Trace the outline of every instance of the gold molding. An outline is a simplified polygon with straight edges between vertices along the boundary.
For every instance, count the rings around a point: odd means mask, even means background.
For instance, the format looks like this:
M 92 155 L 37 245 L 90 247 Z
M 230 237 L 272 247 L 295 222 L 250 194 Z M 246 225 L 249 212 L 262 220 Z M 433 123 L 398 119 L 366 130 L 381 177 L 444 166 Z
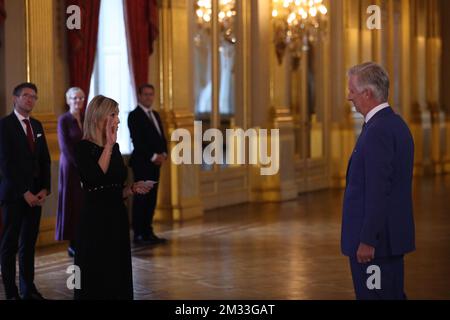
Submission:
M 219 23 L 218 19 L 219 5 L 219 0 L 211 0 L 212 6 L 211 33 L 211 58 L 212 67 L 211 65 L 212 75 L 211 74 L 212 82 L 212 111 L 211 113 L 212 117 L 211 122 L 213 128 L 220 128 L 219 97 L 220 84 L 219 65 L 220 62 L 219 57 Z
M 173 110 L 173 53 L 172 20 L 172 4 L 171 0 L 163 0 L 159 13 L 159 25 L 160 35 L 159 39 L 160 43 L 159 48 L 160 92 L 160 105 L 166 110 Z
M 54 49 L 56 41 L 53 36 L 54 32 L 54 19 L 55 9 L 53 0 L 25 0 L 26 56 L 26 76 L 28 82 L 33 82 L 37 85 L 39 98 L 33 111 L 33 116 L 42 122 L 45 130 L 49 149 L 53 160 L 59 160 L 59 150 L 57 138 L 57 116 L 55 112 L 55 101 L 60 101 L 55 95 L 55 54 Z
M 34 82 L 38 87 L 38 94 L 40 98 L 37 102 L 34 113 L 54 113 L 54 105 L 55 101 L 54 92 L 55 77 L 54 66 L 55 59 L 54 46 L 55 40 L 53 36 L 54 32 L 54 14 L 55 12 L 52 0 L 26 0 L 26 20 L 27 25 L 26 29 L 27 71 L 27 75 L 28 81 Z
M 275 106 L 277 107 L 272 107 L 270 111 L 271 117 L 270 117 L 273 123 L 293 122 L 294 120 L 293 121 L 294 118 L 292 114 L 291 109 L 289 106 Z
M 402 0 L 401 7 L 401 64 L 400 85 L 402 89 L 400 95 L 400 99 L 403 111 L 402 115 L 406 122 L 409 123 L 411 119 L 411 57 L 409 53 L 411 52 L 411 43 L 412 39 L 411 34 L 411 15 L 410 0 Z
M 188 89 L 191 82 L 190 49 L 189 15 L 192 10 L 187 5 L 190 1 L 172 0 L 162 0 L 159 15 L 160 36 L 158 46 L 160 101 L 163 111 L 161 112 L 162 120 L 168 136 L 169 150 L 176 144 L 169 139 L 174 129 L 181 128 L 193 131 L 194 117 L 191 101 L 192 90 Z M 186 165 L 176 165 L 169 161 L 162 168 L 160 190 L 158 197 L 158 205 L 155 215 L 155 221 L 180 221 L 201 216 L 203 212 L 199 191 L 198 176 L 199 178 L 198 167 Z
M 243 19 L 242 20 L 242 40 L 243 46 L 242 50 L 243 58 L 243 68 L 242 72 L 243 82 L 243 97 L 244 117 L 243 122 L 244 128 L 249 128 L 251 125 L 251 113 L 252 109 L 251 98 L 251 57 L 250 59 L 251 51 L 251 1 L 241 1 L 241 10 Z
M 30 69 L 31 59 L 31 50 L 30 45 L 31 47 L 30 41 L 31 37 L 30 36 L 30 14 L 31 16 L 30 9 L 30 0 L 25 0 L 25 22 L 26 42 L 26 74 L 27 82 L 31 82 L 31 73 Z

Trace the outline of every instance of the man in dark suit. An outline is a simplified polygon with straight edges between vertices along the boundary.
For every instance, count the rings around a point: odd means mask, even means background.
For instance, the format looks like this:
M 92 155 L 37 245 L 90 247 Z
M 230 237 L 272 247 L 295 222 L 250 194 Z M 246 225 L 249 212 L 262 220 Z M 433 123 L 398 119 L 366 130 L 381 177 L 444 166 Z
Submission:
M 134 181 L 148 180 L 159 181 L 161 165 L 167 160 L 167 144 L 160 116 L 152 107 L 155 96 L 155 90 L 153 86 L 148 83 L 139 87 L 138 92 L 138 106 L 129 114 L 128 121 L 128 125 L 131 137 L 134 147 L 130 160 L 130 165 L 132 168 L 134 176 Z M 157 244 L 166 242 L 166 239 L 158 237 L 154 234 L 152 223 L 157 201 L 158 184 L 157 183 L 147 195 L 134 195 L 133 201 L 132 218 L 132 224 L 134 232 L 134 242 L 137 244 Z
M 354 287 L 357 299 L 407 299 L 404 290 L 404 255 L 415 250 L 415 237 L 412 198 L 412 183 L 414 148 L 412 136 L 406 124 L 399 115 L 395 114 L 387 102 L 389 91 L 389 79 L 385 70 L 377 64 L 370 62 L 352 67 L 348 73 L 348 100 L 352 102 L 358 112 L 364 116 L 364 125 L 348 164 L 347 175 L 347 183 L 344 196 L 341 245 L 343 254 L 349 257 Z
M 0 195 L 3 217 L 3 232 L 0 249 L 1 268 L 3 281 L 7 299 L 43 299 L 34 284 L 34 264 L 35 246 L 38 236 L 41 214 L 41 208 L 50 192 L 50 168 L 51 162 L 42 124 L 30 116 L 37 99 L 37 87 L 31 83 L 23 83 L 16 87 L 13 93 L 14 111 L 0 121 L 0 166 L 1 172 Z M 15 282 L 16 272 L 16 256 L 19 252 L 19 276 L 20 296 Z

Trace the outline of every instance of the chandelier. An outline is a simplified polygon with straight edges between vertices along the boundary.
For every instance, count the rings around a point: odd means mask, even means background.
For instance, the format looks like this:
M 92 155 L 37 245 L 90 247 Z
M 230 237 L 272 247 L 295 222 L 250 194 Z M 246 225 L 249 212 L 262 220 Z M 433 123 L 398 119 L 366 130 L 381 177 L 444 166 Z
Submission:
M 317 40 L 326 28 L 327 16 L 328 11 L 322 0 L 272 0 L 272 16 L 274 31 L 274 38 L 275 46 L 278 62 L 281 64 L 287 47 L 293 57 L 294 67 L 297 67 L 303 52 L 308 50 L 309 43 Z
M 222 39 L 232 44 L 236 43 L 236 38 L 234 32 L 234 18 L 236 15 L 235 0 L 219 0 L 219 7 L 218 20 Z M 211 29 L 212 11 L 212 7 L 211 0 L 197 0 L 194 4 L 195 11 L 197 19 L 197 25 L 200 31 L 204 31 L 209 34 Z

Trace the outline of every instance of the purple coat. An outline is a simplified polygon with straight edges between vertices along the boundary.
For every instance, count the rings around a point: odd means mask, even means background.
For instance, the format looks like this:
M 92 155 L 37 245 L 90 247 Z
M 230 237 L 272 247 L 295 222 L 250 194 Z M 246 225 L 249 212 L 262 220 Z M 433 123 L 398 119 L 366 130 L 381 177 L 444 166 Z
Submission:
M 69 111 L 59 117 L 58 122 L 58 139 L 61 153 L 59 167 L 59 185 L 58 206 L 56 228 L 56 240 L 75 240 L 77 226 L 78 226 L 83 195 L 81 187 L 79 174 L 75 164 L 75 146 L 82 138 L 83 133 L 76 120 Z

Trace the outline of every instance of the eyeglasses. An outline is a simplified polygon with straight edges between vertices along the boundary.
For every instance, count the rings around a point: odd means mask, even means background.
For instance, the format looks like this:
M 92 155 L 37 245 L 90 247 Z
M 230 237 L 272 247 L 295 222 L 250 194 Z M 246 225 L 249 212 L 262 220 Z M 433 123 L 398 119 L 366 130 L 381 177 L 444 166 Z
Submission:
M 33 95 L 25 93 L 26 94 L 22 94 L 20 97 L 27 99 L 38 100 L 38 97 L 35 95 Z
M 83 101 L 86 99 L 83 97 L 70 97 L 70 100 L 76 100 Z

